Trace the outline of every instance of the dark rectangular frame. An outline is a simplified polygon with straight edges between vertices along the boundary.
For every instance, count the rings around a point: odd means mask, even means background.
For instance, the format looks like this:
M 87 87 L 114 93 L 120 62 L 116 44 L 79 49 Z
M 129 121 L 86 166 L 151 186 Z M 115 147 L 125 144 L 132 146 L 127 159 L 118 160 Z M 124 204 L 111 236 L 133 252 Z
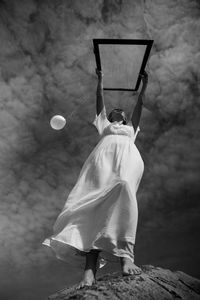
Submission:
M 116 88 L 102 88 L 105 90 L 110 90 L 129 91 L 137 91 L 139 87 L 141 81 L 141 77 L 140 74 L 143 74 L 147 63 L 148 59 L 154 40 L 131 39 L 130 39 L 93 39 L 94 54 L 95 54 L 96 61 L 96 65 L 98 70 L 101 70 L 101 64 L 99 48 L 99 44 L 117 44 L 122 45 L 120 44 L 129 45 L 145 45 L 147 46 L 146 49 L 143 59 L 142 63 L 138 77 L 136 84 L 134 89 Z

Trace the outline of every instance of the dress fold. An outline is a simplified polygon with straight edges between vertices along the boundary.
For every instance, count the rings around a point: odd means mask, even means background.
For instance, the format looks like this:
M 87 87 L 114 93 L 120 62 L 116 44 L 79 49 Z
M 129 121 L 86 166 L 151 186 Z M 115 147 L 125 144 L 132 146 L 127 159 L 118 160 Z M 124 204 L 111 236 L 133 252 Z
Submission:
M 144 163 L 134 141 L 139 130 L 139 126 L 135 134 L 133 126 L 109 122 L 106 116 L 105 106 L 102 111 L 95 119 L 93 123 L 97 129 L 101 138 L 83 165 L 77 180 L 53 226 L 53 234 L 44 240 L 42 244 L 51 248 L 54 252 L 57 258 L 62 260 L 75 267 L 80 267 L 84 266 L 86 253 L 93 249 L 98 249 L 100 252 L 98 261 L 99 267 L 103 267 L 109 262 L 119 262 L 119 257 L 129 257 L 134 263 L 134 248 L 136 236 L 138 217 L 138 210 L 136 194 L 144 171 Z

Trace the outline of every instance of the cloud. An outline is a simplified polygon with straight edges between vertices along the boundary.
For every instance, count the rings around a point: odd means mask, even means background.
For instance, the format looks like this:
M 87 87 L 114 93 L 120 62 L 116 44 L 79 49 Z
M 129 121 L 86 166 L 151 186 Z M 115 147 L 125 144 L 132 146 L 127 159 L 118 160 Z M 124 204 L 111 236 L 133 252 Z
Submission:
M 124 1 L 88 1 L 87 5 L 79 1 L 47 1 L 1 1 L 0 16 L 1 49 L 0 62 L 0 136 L 0 169 L 1 199 L 0 203 L 1 257 L 0 263 L 5 273 L 9 273 L 8 263 L 14 274 L 20 273 L 23 279 L 29 274 L 32 268 L 41 265 L 48 267 L 54 260 L 53 255 L 41 245 L 44 238 L 51 234 L 54 222 L 77 179 L 83 163 L 99 140 L 96 130 L 91 124 L 95 116 L 97 79 L 95 73 L 95 61 L 91 42 L 93 38 L 145 38 L 154 39 L 154 44 L 147 69 L 149 73 L 149 82 L 140 126 L 141 130 L 136 140 L 136 144 L 145 162 L 145 171 L 138 193 L 138 201 L 140 208 L 139 243 L 138 261 L 146 257 L 148 263 L 151 258 L 145 254 L 147 246 L 154 248 L 154 242 L 161 242 L 163 234 L 171 247 L 170 234 L 176 239 L 180 234 L 185 238 L 185 243 L 190 245 L 187 250 L 190 256 L 199 246 L 196 240 L 196 233 L 198 229 L 199 203 L 199 114 L 199 66 L 200 50 L 198 36 L 200 27 L 199 16 L 200 12 L 198 1 L 183 1 L 179 4 L 175 1 Z M 114 105 L 121 106 L 130 116 L 136 99 L 128 93 L 116 93 L 114 98 L 110 92 L 105 92 L 105 101 L 108 113 Z M 170 262 L 167 254 L 160 246 L 156 256 L 163 255 L 162 261 L 171 266 L 181 265 L 180 256 L 177 249 L 181 249 L 184 241 L 179 241 L 170 254 Z M 55 114 L 60 114 L 66 117 L 69 126 L 57 133 L 49 125 L 50 118 Z M 193 262 L 193 270 L 184 262 L 181 268 L 195 274 L 199 274 Z M 187 257 L 184 251 L 183 260 Z M 195 253 L 194 260 L 199 257 Z M 77 276 L 72 279 L 77 282 Z

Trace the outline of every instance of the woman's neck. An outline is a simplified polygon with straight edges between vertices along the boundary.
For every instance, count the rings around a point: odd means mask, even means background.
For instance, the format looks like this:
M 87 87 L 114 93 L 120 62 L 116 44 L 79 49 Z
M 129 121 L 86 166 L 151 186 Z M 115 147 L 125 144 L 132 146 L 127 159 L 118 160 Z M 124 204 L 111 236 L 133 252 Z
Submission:
M 115 121 L 112 123 L 117 123 L 122 124 L 123 123 L 122 119 L 121 121 Z

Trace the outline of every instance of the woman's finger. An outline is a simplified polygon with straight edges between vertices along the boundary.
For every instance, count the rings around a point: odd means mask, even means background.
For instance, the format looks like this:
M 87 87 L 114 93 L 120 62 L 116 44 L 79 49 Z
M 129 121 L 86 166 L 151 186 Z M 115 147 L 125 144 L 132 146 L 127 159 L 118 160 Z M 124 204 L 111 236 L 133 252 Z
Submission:
M 147 77 L 148 77 L 148 74 L 145 70 L 142 75 L 141 73 L 140 75 L 142 78 Z
M 96 68 L 96 71 L 101 73 L 103 71 Z

